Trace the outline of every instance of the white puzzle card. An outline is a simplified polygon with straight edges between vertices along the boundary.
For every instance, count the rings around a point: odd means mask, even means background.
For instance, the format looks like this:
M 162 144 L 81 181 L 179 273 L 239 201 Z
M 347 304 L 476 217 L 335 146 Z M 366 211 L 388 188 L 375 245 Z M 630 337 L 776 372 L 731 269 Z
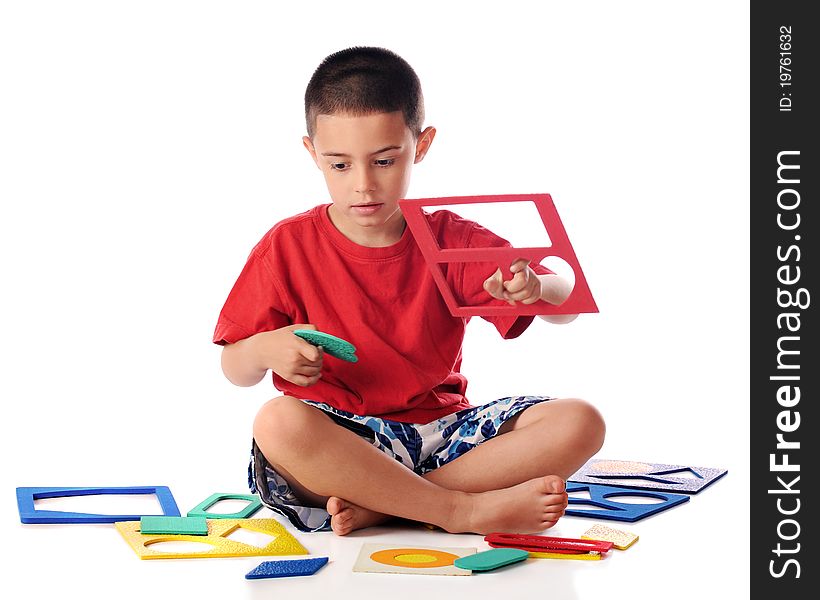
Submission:
M 353 568 L 354 572 L 402 574 L 453 575 L 471 575 L 472 571 L 458 568 L 453 564 L 456 559 L 477 553 L 475 548 L 432 548 L 412 546 L 397 544 L 364 544 Z

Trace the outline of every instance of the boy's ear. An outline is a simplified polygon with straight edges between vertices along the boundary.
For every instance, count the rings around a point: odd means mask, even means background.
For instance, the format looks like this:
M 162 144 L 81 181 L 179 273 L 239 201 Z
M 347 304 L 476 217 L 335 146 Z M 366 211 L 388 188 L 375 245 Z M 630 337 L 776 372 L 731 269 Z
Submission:
M 416 148 L 414 160 L 414 164 L 421 162 L 427 153 L 436 133 L 436 128 L 430 126 L 421 132 L 416 143 Z
M 309 136 L 304 136 L 302 139 L 303 144 L 311 156 L 313 160 L 317 167 L 321 169 L 318 162 L 315 148 L 314 147 L 312 141 Z

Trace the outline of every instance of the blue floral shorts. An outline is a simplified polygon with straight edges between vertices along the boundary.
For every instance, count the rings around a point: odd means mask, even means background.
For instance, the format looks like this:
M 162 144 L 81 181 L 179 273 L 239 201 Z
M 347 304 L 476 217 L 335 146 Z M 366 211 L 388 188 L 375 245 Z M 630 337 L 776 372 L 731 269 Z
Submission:
M 501 399 L 482 405 L 462 410 L 426 424 L 412 424 L 359 415 L 336 409 L 326 404 L 303 399 L 303 402 L 320 409 L 338 424 L 351 430 L 370 442 L 378 449 L 400 462 L 418 474 L 422 475 L 446 464 L 485 441 L 494 437 L 503 423 L 529 407 L 552 398 L 545 396 L 516 396 Z M 288 518 L 297 529 L 307 532 L 330 530 L 330 516 L 324 508 L 304 506 L 294 493 L 285 479 L 272 468 L 254 442 L 248 471 L 250 491 L 259 494 L 262 501 L 268 508 Z

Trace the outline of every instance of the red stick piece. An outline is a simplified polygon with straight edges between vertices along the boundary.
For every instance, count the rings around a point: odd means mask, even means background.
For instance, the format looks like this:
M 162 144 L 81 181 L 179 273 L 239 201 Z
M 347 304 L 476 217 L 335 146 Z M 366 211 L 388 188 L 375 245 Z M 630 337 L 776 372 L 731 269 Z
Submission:
M 573 554 L 593 552 L 607 553 L 612 547 L 614 543 L 606 541 L 580 539 L 503 533 L 492 533 L 483 538 L 490 546 L 500 548 L 517 548 L 533 552 L 551 552 Z

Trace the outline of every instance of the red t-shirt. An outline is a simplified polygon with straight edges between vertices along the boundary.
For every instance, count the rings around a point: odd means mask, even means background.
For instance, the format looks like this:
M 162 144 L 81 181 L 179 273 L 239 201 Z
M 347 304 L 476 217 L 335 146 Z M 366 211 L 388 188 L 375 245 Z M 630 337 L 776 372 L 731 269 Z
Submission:
M 301 387 L 273 374 L 274 386 L 287 395 L 326 403 L 344 411 L 413 423 L 426 423 L 471 405 L 464 396 L 468 380 L 460 373 L 462 340 L 468 318 L 452 317 L 408 228 L 396 244 L 386 247 L 363 247 L 346 238 L 331 222 L 325 204 L 275 224 L 252 251 L 219 316 L 213 339 L 216 344 L 233 343 L 256 334 L 297 323 L 314 324 L 318 330 L 345 339 L 354 344 L 359 361 L 353 364 L 325 355 L 321 379 L 313 386 Z M 510 246 L 507 242 L 481 226 L 442 209 L 426 216 L 432 231 L 441 248 Z M 482 284 L 498 267 L 488 263 L 456 263 L 442 266 L 457 298 L 465 305 L 505 305 L 484 291 Z M 505 339 L 517 337 L 531 324 L 533 316 L 487 318 Z M 537 265 L 533 266 L 540 273 L 550 272 Z

